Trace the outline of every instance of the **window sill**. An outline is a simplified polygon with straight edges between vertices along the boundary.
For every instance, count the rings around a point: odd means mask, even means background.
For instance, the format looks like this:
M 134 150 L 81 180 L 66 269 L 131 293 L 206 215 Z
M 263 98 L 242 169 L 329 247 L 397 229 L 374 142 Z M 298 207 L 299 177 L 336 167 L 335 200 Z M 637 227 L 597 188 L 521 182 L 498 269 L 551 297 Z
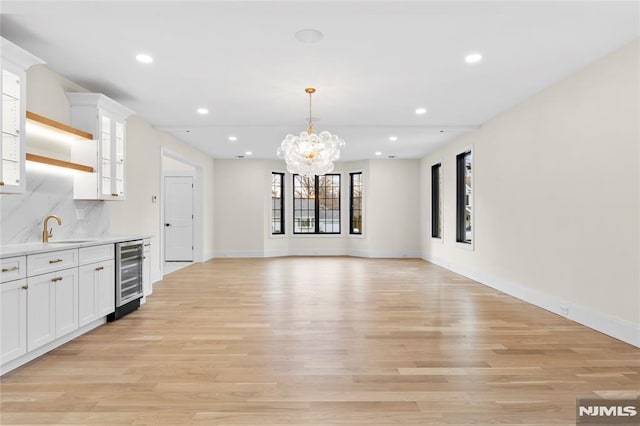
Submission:
M 456 247 L 469 251 L 474 251 L 474 245 L 472 241 L 472 243 L 468 243 L 456 242 Z
M 345 236 L 342 234 L 298 234 L 295 233 L 291 234 L 291 237 L 296 238 L 342 238 Z

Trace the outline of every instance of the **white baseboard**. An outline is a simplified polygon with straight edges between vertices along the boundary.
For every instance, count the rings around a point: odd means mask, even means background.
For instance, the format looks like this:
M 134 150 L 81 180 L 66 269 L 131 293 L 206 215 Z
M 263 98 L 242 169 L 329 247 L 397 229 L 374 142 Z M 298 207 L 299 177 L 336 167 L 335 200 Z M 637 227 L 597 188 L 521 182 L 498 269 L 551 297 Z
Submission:
M 356 257 L 373 258 L 414 258 L 421 259 L 423 254 L 419 251 L 388 251 L 366 250 L 347 250 L 347 255 Z
M 434 257 L 426 256 L 423 259 L 502 292 L 561 316 L 632 345 L 640 348 L 640 324 L 612 316 L 559 298 L 555 296 L 540 292 L 524 286 L 504 280 L 455 264 Z M 566 308 L 566 313 L 562 311 L 561 306 Z
M 277 249 L 273 250 L 267 250 L 263 253 L 263 257 L 267 258 L 276 257 L 285 257 L 290 255 L 290 250 L 288 249 Z
M 255 258 L 265 257 L 263 258 L 294 256 L 349 256 L 369 258 L 421 258 L 421 251 L 380 251 L 337 249 L 276 249 L 274 250 L 267 250 L 263 252 L 220 252 L 216 254 L 216 258 L 231 258 L 235 257 L 244 258 L 248 257 Z
M 215 253 L 215 258 L 261 258 L 265 257 L 263 251 L 220 251 Z
M 289 251 L 288 256 L 343 256 L 347 255 L 346 249 L 293 249 Z

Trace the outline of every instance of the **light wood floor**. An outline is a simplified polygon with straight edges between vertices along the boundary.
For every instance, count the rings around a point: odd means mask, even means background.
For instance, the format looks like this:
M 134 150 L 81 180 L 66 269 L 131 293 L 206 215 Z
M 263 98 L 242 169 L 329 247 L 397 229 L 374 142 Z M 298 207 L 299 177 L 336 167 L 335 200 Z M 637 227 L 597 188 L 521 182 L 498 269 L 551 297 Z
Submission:
M 332 425 L 533 424 L 546 425 L 575 424 L 575 397 L 620 392 L 636 395 L 640 389 L 640 350 L 420 260 L 323 258 L 223 259 L 195 265 L 174 273 L 156 286 L 145 307 L 119 321 L 101 327 L 1 378 L 1 424 L 268 425 Z

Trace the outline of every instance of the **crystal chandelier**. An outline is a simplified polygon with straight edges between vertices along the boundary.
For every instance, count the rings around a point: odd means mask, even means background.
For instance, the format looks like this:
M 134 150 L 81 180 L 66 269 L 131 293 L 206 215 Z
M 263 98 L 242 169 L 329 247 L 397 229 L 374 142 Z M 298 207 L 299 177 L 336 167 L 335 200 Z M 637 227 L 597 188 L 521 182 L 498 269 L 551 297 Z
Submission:
M 309 94 L 309 121 L 307 131 L 302 131 L 298 137 L 291 134 L 287 134 L 277 151 L 278 156 L 285 159 L 288 173 L 303 175 L 310 177 L 317 175 L 323 175 L 331 172 L 334 168 L 334 162 L 340 158 L 340 152 L 345 144 L 344 140 L 326 130 L 318 134 L 313 133 L 311 98 L 316 88 L 306 88 L 305 92 Z

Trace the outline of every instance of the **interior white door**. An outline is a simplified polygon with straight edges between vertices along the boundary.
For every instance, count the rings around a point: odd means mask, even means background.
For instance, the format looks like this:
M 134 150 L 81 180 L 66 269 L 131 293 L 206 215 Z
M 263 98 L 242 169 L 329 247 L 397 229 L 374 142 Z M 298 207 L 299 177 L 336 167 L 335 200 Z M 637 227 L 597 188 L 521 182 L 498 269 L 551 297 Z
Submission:
M 193 177 L 189 176 L 165 176 L 165 221 L 164 225 L 165 235 L 165 261 L 193 261 Z

